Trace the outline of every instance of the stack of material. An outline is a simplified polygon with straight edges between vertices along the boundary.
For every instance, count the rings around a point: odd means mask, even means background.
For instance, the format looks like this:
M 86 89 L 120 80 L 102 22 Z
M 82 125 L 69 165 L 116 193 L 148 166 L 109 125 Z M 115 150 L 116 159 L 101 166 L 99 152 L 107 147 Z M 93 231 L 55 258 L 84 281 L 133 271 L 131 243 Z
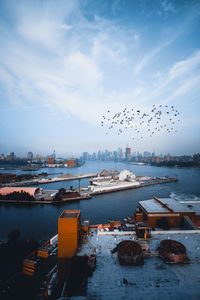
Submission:
M 166 262 L 173 263 L 183 263 L 187 261 L 188 259 L 186 253 L 186 249 L 184 245 L 177 241 L 173 240 L 163 240 L 162 242 L 161 240 L 159 247 L 158 246 L 158 251 L 160 255 Z
M 24 275 L 33 276 L 35 273 L 37 269 L 37 262 L 33 260 L 29 259 L 24 259 L 23 265 L 23 269 L 22 272 Z
M 120 242 L 117 247 L 119 263 L 122 264 L 131 264 L 140 265 L 144 263 L 142 247 L 137 243 L 138 242 L 127 240 L 124 241 Z
M 48 258 L 49 256 L 49 249 L 47 248 L 39 248 L 41 249 L 37 250 L 37 256 L 41 258 Z

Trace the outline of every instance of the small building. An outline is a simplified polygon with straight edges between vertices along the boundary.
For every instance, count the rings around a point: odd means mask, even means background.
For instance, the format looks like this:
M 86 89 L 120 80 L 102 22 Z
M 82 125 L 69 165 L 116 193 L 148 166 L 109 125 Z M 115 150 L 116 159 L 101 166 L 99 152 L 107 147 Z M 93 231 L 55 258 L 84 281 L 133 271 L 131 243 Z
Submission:
M 80 221 L 80 210 L 64 210 L 58 219 L 58 257 L 61 258 L 66 258 L 74 256 L 78 247 L 79 247 L 80 241 L 81 222 Z
M 0 173 L 0 183 L 3 184 L 10 182 L 14 182 L 16 180 L 17 176 L 16 174 L 8 173 Z
M 55 164 L 55 158 L 53 157 L 48 157 L 47 163 L 48 165 L 52 165 Z
M 141 201 L 139 202 L 139 206 L 134 216 L 136 222 L 142 222 L 146 223 L 149 227 L 160 227 L 164 229 L 180 227 L 183 223 L 186 216 L 195 223 L 197 217 L 196 212 L 187 206 L 171 198 L 159 198 L 155 197 L 155 198 L 149 200 Z
M 78 164 L 77 163 L 75 159 L 69 159 L 69 161 L 68 159 L 66 163 L 68 167 L 74 167 Z
M 151 227 L 144 225 L 146 224 L 141 223 L 137 223 L 136 226 L 136 232 L 137 238 L 139 238 L 146 239 L 151 238 Z

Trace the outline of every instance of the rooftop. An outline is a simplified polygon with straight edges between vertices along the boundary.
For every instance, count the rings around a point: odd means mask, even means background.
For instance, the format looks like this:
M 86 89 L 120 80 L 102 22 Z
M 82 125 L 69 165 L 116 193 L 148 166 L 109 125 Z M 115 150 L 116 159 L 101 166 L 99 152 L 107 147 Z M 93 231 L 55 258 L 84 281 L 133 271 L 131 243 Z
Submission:
M 65 212 L 64 210 L 60 216 L 60 218 L 78 218 L 80 214 L 80 210 L 65 210 Z
M 170 213 L 172 210 L 174 213 L 189 212 L 194 212 L 193 210 L 186 205 L 181 203 L 174 199 L 170 198 L 156 198 L 152 199 L 143 201 L 140 201 L 139 204 L 142 208 L 144 208 L 147 213 Z
M 123 266 L 118 263 L 117 253 L 111 255 L 111 251 L 115 248 L 117 244 L 123 240 L 137 240 L 134 232 L 127 234 L 122 234 L 122 232 L 114 232 L 113 235 L 92 230 L 87 242 L 83 245 L 79 255 L 90 254 L 96 253 L 97 257 L 97 262 L 96 269 L 93 274 L 88 280 L 87 299 L 111 300 L 122 299 L 164 299 L 200 299 L 200 288 L 199 290 L 200 274 L 199 270 L 200 262 L 200 231 L 184 231 L 152 232 L 152 238 L 148 240 L 149 247 L 151 252 L 154 254 L 161 240 L 168 239 L 176 240 L 185 245 L 190 262 L 189 264 L 181 265 L 172 265 L 164 263 L 159 257 L 150 257 L 146 259 L 143 266 Z

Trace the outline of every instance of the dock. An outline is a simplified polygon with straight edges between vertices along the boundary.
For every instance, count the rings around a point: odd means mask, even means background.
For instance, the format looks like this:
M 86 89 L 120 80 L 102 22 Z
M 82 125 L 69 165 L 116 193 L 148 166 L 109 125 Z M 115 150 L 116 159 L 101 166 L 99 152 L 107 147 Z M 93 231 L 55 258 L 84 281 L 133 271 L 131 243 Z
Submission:
M 22 181 L 18 182 L 14 182 L 1 185 L 3 186 L 1 187 L 6 186 L 14 187 L 21 186 L 31 186 L 36 185 L 47 184 L 51 183 L 69 181 L 74 180 L 78 180 L 90 178 L 96 177 L 99 174 L 95 173 L 89 173 L 87 174 L 81 174 L 77 175 L 69 174 L 65 174 L 58 177 L 48 178 L 43 178 L 31 180 Z
M 116 184 L 112 186 L 110 185 L 103 187 L 103 186 L 101 187 L 91 186 L 91 190 L 90 195 L 97 195 L 101 194 L 108 193 L 116 192 L 126 190 L 139 188 L 146 187 L 154 185 L 162 184 L 167 183 L 174 182 L 178 181 L 178 179 L 174 177 L 175 178 L 150 178 L 152 179 L 145 181 L 147 182 L 141 182 L 137 185 L 131 182 L 116 182 Z M 92 188 L 92 187 L 94 187 L 93 191 Z

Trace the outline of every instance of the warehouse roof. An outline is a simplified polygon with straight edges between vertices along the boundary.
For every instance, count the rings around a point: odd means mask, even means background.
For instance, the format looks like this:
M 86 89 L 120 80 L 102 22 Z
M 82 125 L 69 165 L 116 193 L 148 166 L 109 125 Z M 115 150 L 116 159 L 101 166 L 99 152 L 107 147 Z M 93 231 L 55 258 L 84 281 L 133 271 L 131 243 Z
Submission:
M 175 213 L 178 212 L 191 212 L 191 209 L 190 209 L 185 205 L 181 203 L 174 199 L 170 198 L 158 198 L 158 200 L 166 206 L 170 208 L 168 209 L 172 209 Z
M 185 205 L 179 202 L 174 199 L 170 198 L 156 198 L 156 197 L 153 199 L 142 201 L 139 202 L 140 207 L 144 209 L 147 213 L 171 213 L 176 213 L 191 212 L 195 212 L 193 211 Z
M 155 199 L 149 199 L 151 200 L 140 201 L 139 204 L 142 208 L 144 208 L 146 212 L 151 213 L 155 213 L 153 212 L 157 213 L 159 212 L 160 213 L 167 213 L 170 211 L 165 207 L 164 207 Z

